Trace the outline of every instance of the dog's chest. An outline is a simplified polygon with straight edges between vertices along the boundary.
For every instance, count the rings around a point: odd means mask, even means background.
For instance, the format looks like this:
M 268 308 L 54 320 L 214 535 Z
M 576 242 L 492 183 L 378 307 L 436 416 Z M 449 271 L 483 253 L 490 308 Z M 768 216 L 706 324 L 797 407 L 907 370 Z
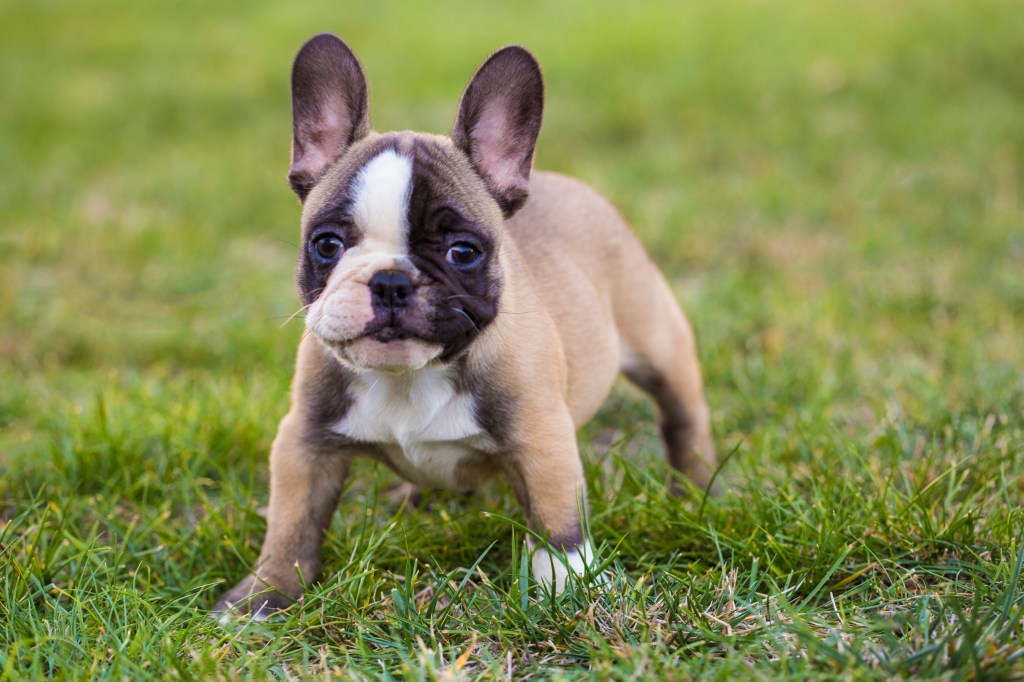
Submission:
M 446 370 L 428 368 L 412 373 L 394 374 L 372 371 L 358 376 L 348 390 L 353 401 L 345 415 L 333 428 L 336 432 L 354 440 L 378 445 L 387 455 L 392 465 L 405 477 L 421 486 L 448 489 L 460 489 L 459 466 L 488 448 L 490 440 L 476 421 L 474 399 L 471 394 L 457 391 L 452 378 Z

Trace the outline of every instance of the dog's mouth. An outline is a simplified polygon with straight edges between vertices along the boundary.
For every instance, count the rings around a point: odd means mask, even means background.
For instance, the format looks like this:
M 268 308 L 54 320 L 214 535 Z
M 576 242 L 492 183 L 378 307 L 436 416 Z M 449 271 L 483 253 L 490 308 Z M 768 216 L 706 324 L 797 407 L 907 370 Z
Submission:
M 423 340 L 408 330 L 400 327 L 392 326 L 385 326 L 374 332 L 366 333 L 357 338 L 369 338 L 385 344 L 398 341 L 413 340 Z
M 396 327 L 386 326 L 346 341 L 332 341 L 326 343 L 343 363 L 358 369 L 378 369 L 400 371 L 419 369 L 440 356 L 443 350 L 442 345 L 419 337 L 408 330 Z
M 372 321 L 355 340 L 364 339 L 371 339 L 384 344 L 395 342 L 411 340 L 427 341 L 423 337 L 403 324 L 400 318 L 393 316 Z

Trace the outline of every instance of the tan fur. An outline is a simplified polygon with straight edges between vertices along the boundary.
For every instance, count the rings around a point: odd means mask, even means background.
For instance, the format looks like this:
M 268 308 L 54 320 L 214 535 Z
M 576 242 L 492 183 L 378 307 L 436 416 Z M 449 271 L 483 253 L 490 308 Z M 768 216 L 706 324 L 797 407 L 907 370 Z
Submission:
M 543 301 L 551 319 L 558 321 L 558 334 L 565 353 L 567 384 L 565 396 L 577 428 L 590 419 L 603 401 L 620 368 L 657 400 L 663 421 L 684 421 L 693 428 L 692 449 L 669 453 L 672 464 L 702 488 L 709 484 L 716 462 L 693 332 L 663 277 L 617 211 L 588 186 L 572 178 L 548 173 L 533 173 L 530 201 L 509 222 L 506 232 L 532 276 L 535 294 Z M 644 374 L 662 377 L 665 387 L 659 391 L 644 380 Z
M 709 484 L 716 462 L 694 338 L 689 325 L 665 281 L 621 216 L 599 195 L 583 183 L 561 175 L 535 171 L 531 181 L 531 195 L 525 206 L 507 222 L 503 259 L 514 284 L 506 287 L 515 295 L 503 298 L 503 310 L 514 314 L 499 317 L 496 330 L 477 341 L 500 347 L 494 353 L 504 383 L 512 385 L 525 405 L 519 427 L 523 443 L 516 464 L 528 492 L 530 509 L 541 518 L 541 531 L 559 532 L 574 521 L 582 488 L 582 476 L 576 444 L 551 434 L 567 410 L 575 430 L 588 421 L 602 404 L 625 361 L 642 364 L 643 373 L 664 376 L 665 389 L 657 392 L 632 375 L 658 402 L 663 418 L 692 424 L 695 437 L 687 439 L 690 447 L 669 454 L 671 464 L 702 488 Z M 673 490 L 682 490 L 674 479 Z
M 349 459 L 313 454 L 304 444 L 298 431 L 299 421 L 292 412 L 282 422 L 273 445 L 270 458 L 271 492 L 266 536 L 254 572 L 233 589 L 229 596 L 231 604 L 254 598 L 254 612 L 271 611 L 291 603 L 301 595 L 302 584 L 316 576 L 320 568 L 323 534 L 336 507 L 341 488 L 348 471 Z

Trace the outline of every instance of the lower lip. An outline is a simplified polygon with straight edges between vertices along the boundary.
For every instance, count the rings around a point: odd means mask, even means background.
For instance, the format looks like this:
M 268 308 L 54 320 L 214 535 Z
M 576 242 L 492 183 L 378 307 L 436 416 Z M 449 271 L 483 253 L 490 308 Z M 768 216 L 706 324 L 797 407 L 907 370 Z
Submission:
M 343 360 L 358 368 L 394 369 L 400 371 L 420 368 L 438 356 L 442 350 L 440 346 L 409 338 L 402 340 L 380 341 L 373 335 L 366 335 L 341 347 L 335 347 L 335 353 Z
M 368 336 L 381 343 L 388 343 L 396 341 L 402 341 L 414 338 L 408 331 L 387 327 Z

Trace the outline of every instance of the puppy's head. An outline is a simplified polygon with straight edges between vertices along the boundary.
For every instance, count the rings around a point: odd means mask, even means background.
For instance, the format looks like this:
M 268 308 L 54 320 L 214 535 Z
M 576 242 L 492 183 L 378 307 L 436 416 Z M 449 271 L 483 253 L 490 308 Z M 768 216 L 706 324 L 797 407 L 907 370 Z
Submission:
M 288 181 L 303 203 L 303 238 L 297 279 L 309 329 L 344 362 L 356 368 L 416 369 L 434 361 L 445 362 L 464 352 L 497 315 L 503 277 L 498 257 L 504 220 L 525 203 L 534 148 L 541 122 L 543 95 L 540 71 L 534 58 L 521 47 L 507 47 L 495 53 L 480 67 L 464 93 L 451 138 L 411 132 L 377 134 L 370 128 L 366 80 L 362 68 L 346 44 L 334 35 L 324 34 L 312 38 L 298 52 L 292 71 L 293 117 L 292 161 Z

